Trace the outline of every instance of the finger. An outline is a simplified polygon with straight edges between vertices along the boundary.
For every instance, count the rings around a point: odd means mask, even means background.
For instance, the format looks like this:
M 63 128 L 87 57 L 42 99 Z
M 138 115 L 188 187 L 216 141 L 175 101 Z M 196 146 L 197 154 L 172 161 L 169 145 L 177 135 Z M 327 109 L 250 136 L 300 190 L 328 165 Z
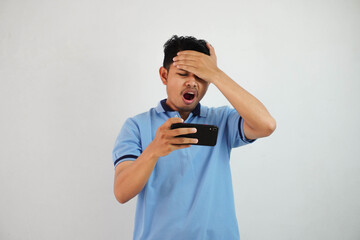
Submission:
M 193 67 L 195 66 L 186 65 L 180 64 L 182 65 L 177 65 L 175 66 L 179 69 L 183 69 L 182 70 L 190 72 L 196 75 L 197 75 L 197 68 Z
M 166 125 L 166 128 L 170 128 L 171 125 L 177 123 L 182 123 L 185 121 L 181 118 L 177 117 L 172 117 L 174 118 L 169 118 L 164 124 L 165 127 Z
M 188 66 L 192 67 L 197 68 L 197 66 L 198 66 L 196 61 L 176 61 L 178 62 L 174 62 L 173 65 L 176 66 L 180 65 L 184 66 Z
M 184 120 L 182 118 L 178 117 L 171 117 L 173 118 L 169 118 L 167 121 L 167 122 L 172 123 L 182 123 Z
M 177 56 L 185 55 L 194 56 L 198 56 L 202 54 L 204 53 L 202 53 L 197 51 L 191 50 L 186 50 L 182 51 L 179 51 L 177 54 Z
M 209 50 L 211 58 L 212 57 L 216 57 L 215 51 L 213 46 L 208 42 L 207 41 L 207 46 Z
M 201 57 L 192 55 L 186 54 L 182 54 L 184 55 L 179 55 L 174 57 L 173 60 L 173 61 L 186 60 L 196 61 L 200 59 L 199 58 Z
M 195 128 L 178 128 L 176 129 L 171 130 L 171 132 L 172 136 L 176 136 L 195 133 L 197 132 L 197 129 Z
M 174 138 L 169 141 L 169 143 L 175 145 L 182 144 L 186 144 L 186 145 L 190 144 L 194 144 L 198 143 L 198 139 L 194 138 L 188 138 L 183 137 L 179 138 Z
M 173 59 L 176 59 L 172 62 L 175 64 L 195 64 L 200 60 L 197 58 L 177 58 L 177 57 Z

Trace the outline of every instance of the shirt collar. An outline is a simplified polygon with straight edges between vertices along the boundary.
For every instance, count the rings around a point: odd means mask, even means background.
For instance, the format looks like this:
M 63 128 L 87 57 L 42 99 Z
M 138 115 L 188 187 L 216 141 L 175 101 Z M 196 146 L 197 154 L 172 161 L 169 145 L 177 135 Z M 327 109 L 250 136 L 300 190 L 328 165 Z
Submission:
M 192 112 L 194 116 L 206 117 L 207 113 L 206 108 L 200 105 L 202 104 L 198 103 L 194 110 Z M 160 102 L 156 108 L 156 109 L 158 113 L 162 112 L 175 111 L 169 107 L 166 103 L 167 98 L 160 101 Z

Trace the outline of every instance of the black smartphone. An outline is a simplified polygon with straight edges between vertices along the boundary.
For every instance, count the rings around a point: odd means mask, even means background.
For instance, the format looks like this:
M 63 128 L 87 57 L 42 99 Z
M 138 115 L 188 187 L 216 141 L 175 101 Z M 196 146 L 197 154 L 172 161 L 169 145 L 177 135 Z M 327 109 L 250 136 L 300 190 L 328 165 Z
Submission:
M 198 132 L 194 133 L 181 135 L 175 136 L 177 137 L 181 137 L 194 138 L 198 139 L 198 143 L 191 145 L 194 145 L 215 146 L 217 141 L 218 129 L 218 127 L 214 125 L 200 124 L 181 123 L 171 124 L 171 129 L 182 128 L 196 128 Z

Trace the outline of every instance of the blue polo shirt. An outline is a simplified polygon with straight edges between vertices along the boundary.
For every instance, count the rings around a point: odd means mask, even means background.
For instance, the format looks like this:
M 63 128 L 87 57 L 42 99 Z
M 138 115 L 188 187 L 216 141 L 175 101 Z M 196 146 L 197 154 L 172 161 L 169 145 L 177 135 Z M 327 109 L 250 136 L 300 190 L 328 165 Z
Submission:
M 142 239 L 151 240 L 182 240 L 186 239 L 197 240 L 228 240 L 239 239 L 238 225 L 235 210 L 230 164 L 230 153 L 232 148 L 244 145 L 255 141 L 246 139 L 243 130 L 243 120 L 236 110 L 226 106 L 215 108 L 209 108 L 198 104 L 184 123 L 193 123 L 217 125 L 219 129 L 217 143 L 214 147 L 193 145 L 189 148 L 173 151 L 169 155 L 159 158 L 155 167 L 146 185 L 138 195 L 133 239 L 138 240 Z M 152 108 L 147 112 L 135 116 L 126 120 L 117 138 L 113 152 L 113 158 L 114 166 L 124 161 L 134 161 L 144 150 L 154 138 L 157 130 L 167 119 L 180 115 L 177 111 L 173 111 L 166 103 L 166 98 L 160 102 L 156 108 Z

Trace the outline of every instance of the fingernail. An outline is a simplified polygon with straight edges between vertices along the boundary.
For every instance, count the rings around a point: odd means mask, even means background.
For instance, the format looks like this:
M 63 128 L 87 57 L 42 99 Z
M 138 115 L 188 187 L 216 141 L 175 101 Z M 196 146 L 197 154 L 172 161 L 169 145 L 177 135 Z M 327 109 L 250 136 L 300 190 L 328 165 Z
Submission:
M 196 133 L 194 132 L 197 132 L 197 130 L 198 129 L 194 128 L 193 127 L 192 132 Z

